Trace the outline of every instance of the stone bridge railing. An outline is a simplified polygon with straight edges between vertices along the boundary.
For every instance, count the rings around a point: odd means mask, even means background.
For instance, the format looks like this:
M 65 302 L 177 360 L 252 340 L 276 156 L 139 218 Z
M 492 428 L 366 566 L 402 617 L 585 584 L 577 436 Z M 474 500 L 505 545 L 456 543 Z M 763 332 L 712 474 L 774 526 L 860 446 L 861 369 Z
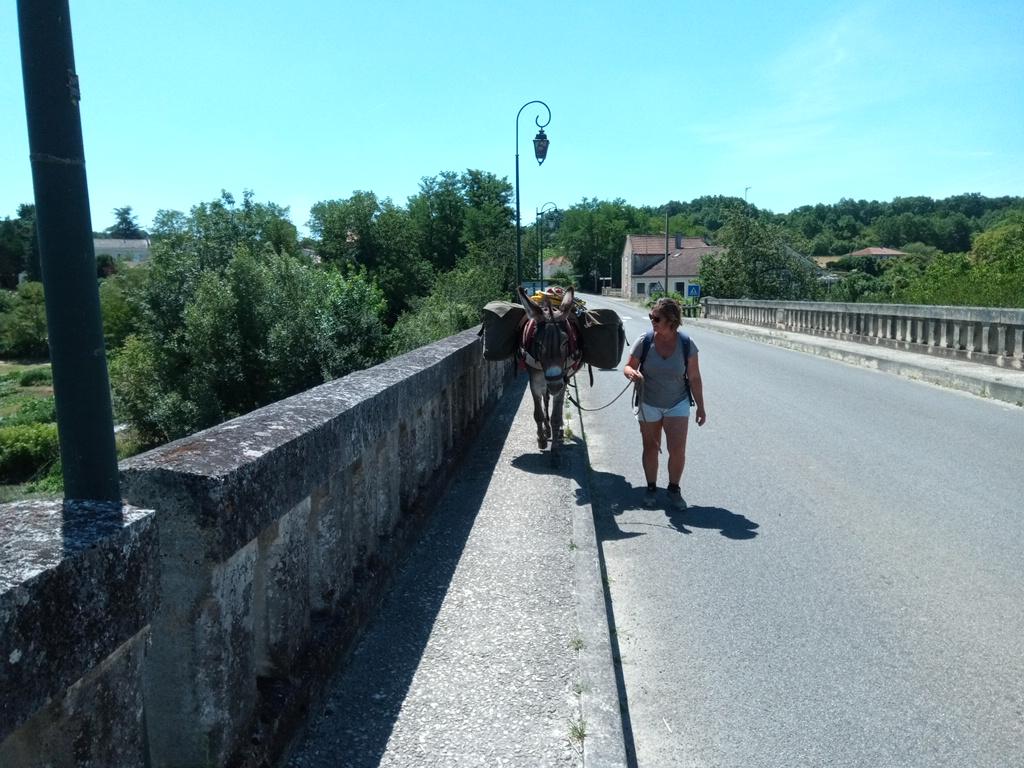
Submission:
M 837 338 L 1018 369 L 1024 368 L 1024 309 L 1012 309 L 915 305 L 768 301 L 705 298 L 701 300 L 704 318 Z
M 418 530 L 421 513 L 449 475 L 457 454 L 511 378 L 511 363 L 485 363 L 476 333 L 470 330 L 121 463 L 121 484 L 126 504 L 120 509 L 63 508 L 59 502 L 24 502 L 0 507 L 0 766 L 95 766 L 253 766 L 271 764 L 337 660 L 346 651 L 386 585 L 392 564 Z

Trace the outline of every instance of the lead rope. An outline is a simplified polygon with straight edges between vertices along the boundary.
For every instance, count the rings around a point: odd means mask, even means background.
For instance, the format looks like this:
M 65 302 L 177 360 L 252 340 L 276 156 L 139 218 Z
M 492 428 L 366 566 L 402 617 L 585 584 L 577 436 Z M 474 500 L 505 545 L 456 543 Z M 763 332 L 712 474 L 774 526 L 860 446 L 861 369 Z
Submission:
M 598 408 L 583 408 L 576 398 L 575 400 L 571 394 L 566 394 L 571 403 L 576 406 L 579 410 L 591 412 L 601 410 L 608 407 L 621 397 L 633 382 L 627 382 L 626 387 L 611 401 L 605 405 Z M 571 382 L 572 388 L 575 390 L 578 398 L 578 386 L 574 378 Z

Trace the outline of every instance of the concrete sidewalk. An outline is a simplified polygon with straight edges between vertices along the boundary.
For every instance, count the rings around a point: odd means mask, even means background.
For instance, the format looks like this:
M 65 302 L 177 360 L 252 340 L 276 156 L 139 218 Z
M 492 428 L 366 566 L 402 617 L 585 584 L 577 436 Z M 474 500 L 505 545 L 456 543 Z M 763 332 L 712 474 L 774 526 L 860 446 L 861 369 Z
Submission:
M 683 326 L 704 328 L 815 355 L 823 356 L 849 364 L 862 366 L 1020 406 L 1024 406 L 1024 371 L 959 360 L 950 359 L 874 345 L 708 319 L 694 319 L 686 318 Z
M 331 682 L 320 711 L 311 713 L 307 733 L 286 762 L 291 768 L 398 766 L 625 766 L 625 751 L 596 539 L 586 482 L 587 459 L 576 412 L 566 422 L 575 433 L 563 448 L 558 467 L 538 449 L 525 375 L 508 388 L 431 517 L 424 533 L 398 571 L 394 586 L 346 665 Z

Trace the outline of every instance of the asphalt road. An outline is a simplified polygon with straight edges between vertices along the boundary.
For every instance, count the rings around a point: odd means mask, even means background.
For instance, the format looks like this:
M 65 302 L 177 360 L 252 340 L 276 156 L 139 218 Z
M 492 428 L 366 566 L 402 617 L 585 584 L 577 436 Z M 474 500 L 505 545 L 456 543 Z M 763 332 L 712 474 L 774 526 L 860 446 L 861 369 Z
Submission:
M 691 508 L 685 513 L 641 509 L 640 437 L 626 395 L 604 410 L 582 414 L 592 470 L 594 509 L 606 571 L 630 759 L 643 768 L 703 766 L 753 768 L 808 766 L 960 766 L 1006 768 L 1024 765 L 1024 409 L 702 329 L 696 329 L 709 421 L 702 429 L 691 422 L 683 493 Z M 576 378 L 583 407 L 603 407 L 627 384 L 618 370 L 597 372 L 591 389 L 585 372 Z M 616 300 L 584 295 L 590 306 L 612 306 L 624 319 L 629 342 L 649 327 L 645 310 Z

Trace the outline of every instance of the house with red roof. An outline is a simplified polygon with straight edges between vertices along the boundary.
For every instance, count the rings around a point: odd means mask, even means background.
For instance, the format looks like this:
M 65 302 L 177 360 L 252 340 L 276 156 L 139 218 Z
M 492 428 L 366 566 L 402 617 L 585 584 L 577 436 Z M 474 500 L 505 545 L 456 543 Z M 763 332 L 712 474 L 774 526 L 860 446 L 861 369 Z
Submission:
M 689 285 L 697 283 L 701 264 L 704 257 L 719 253 L 723 248 L 711 245 L 702 237 L 693 237 L 677 234 L 669 238 L 667 252 L 665 235 L 628 235 L 622 253 L 622 291 L 625 298 L 645 297 L 656 291 L 665 290 L 667 258 L 668 289 L 686 297 Z

